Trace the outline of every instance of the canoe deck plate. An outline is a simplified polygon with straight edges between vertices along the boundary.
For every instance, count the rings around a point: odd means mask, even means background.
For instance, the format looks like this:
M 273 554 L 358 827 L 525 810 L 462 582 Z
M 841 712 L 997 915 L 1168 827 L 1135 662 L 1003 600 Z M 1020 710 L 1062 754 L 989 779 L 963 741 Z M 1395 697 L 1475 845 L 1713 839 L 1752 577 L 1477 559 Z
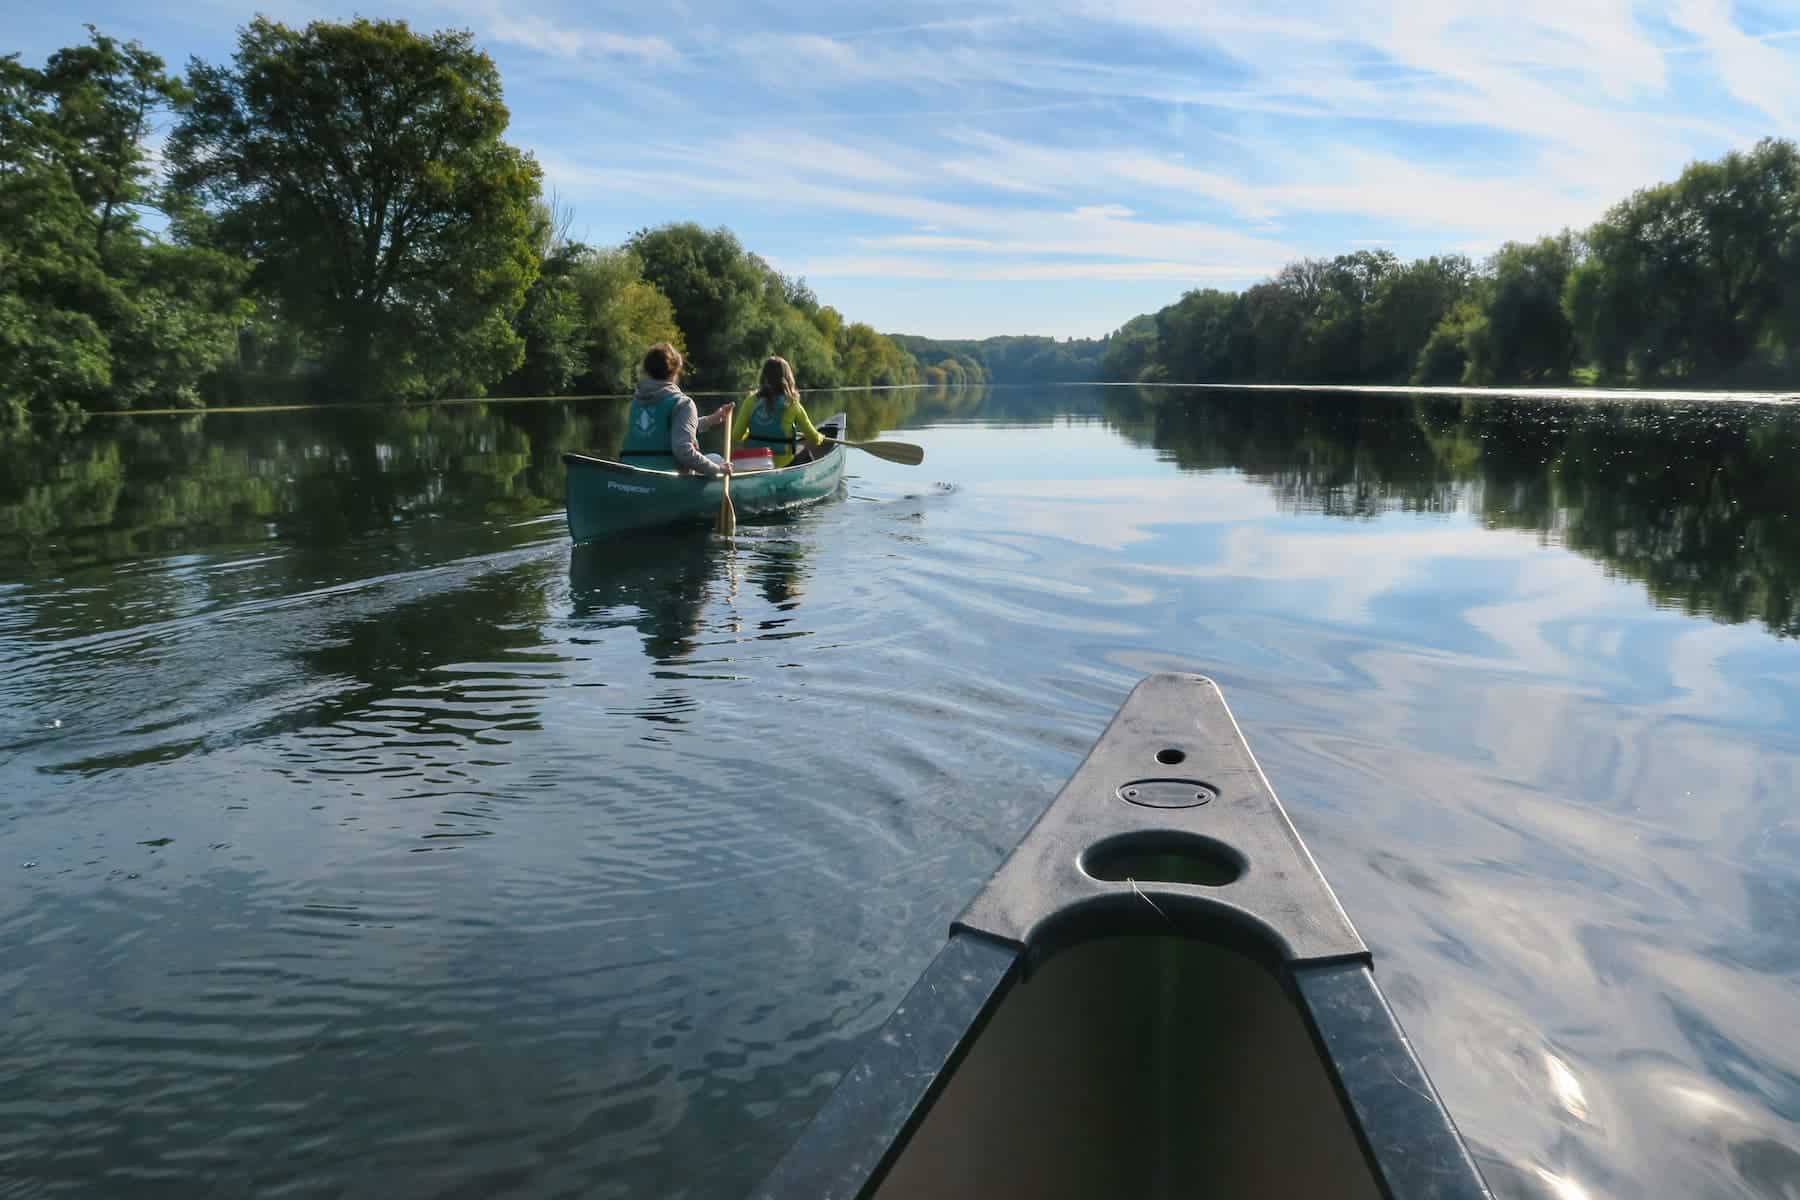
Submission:
M 1208 803 L 1217 797 L 1217 790 L 1202 781 L 1190 779 L 1142 779 L 1126 782 L 1116 790 L 1120 798 L 1130 803 L 1153 808 L 1189 808 Z
M 1080 767 L 1010 857 L 952 927 L 1028 947 L 1057 918 L 1113 901 L 1167 901 L 1258 933 L 1290 965 L 1353 959 L 1369 962 L 1369 953 L 1297 834 L 1213 681 L 1198 675 L 1158 674 L 1139 683 Z M 1146 850 L 1165 840 L 1172 855 L 1197 837 L 1226 846 L 1242 859 L 1243 871 L 1227 885 L 1211 886 L 1162 880 L 1099 880 L 1082 868 L 1083 859 L 1093 848 L 1126 836 Z M 1155 774 L 1159 765 L 1181 763 L 1181 778 Z

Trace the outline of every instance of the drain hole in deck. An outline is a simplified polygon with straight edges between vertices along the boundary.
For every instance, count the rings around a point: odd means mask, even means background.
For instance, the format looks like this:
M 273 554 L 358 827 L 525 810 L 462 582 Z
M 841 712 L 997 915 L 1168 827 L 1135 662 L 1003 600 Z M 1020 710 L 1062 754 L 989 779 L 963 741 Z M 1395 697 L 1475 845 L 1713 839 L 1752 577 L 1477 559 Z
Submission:
M 1181 763 L 1186 757 L 1185 752 L 1176 748 L 1165 748 L 1157 752 L 1155 756 L 1158 762 L 1167 765 L 1173 765 Z
M 1093 878 L 1115 882 L 1170 883 L 1217 887 L 1230 884 L 1242 875 L 1244 864 L 1240 855 L 1228 846 L 1208 838 L 1167 833 L 1129 835 L 1104 842 L 1083 855 L 1081 868 Z

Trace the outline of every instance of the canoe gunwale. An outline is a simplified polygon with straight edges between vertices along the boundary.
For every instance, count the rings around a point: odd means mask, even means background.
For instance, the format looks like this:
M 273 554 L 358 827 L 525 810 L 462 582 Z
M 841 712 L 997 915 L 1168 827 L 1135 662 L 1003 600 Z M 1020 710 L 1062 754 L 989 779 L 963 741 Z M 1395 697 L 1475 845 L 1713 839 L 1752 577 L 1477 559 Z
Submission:
M 954 934 L 903 998 L 895 1013 L 867 1043 L 863 1054 L 771 1175 L 762 1181 L 750 1200 L 818 1200 L 872 1196 L 1018 977 L 1021 957 L 1014 948 L 973 934 Z
M 716 481 L 716 477 L 704 476 L 689 472 L 641 467 L 622 461 L 576 451 L 566 451 L 561 455 L 564 466 L 578 466 L 651 476 L 666 480 L 690 480 L 701 485 Z M 828 443 L 826 454 L 803 462 L 795 462 L 782 467 L 743 473 L 742 478 L 764 478 L 802 471 L 806 468 L 832 461 L 829 456 L 844 453 L 847 447 Z M 819 423 L 818 429 L 828 437 L 841 438 L 844 434 L 826 431 L 847 428 L 847 414 L 839 413 Z

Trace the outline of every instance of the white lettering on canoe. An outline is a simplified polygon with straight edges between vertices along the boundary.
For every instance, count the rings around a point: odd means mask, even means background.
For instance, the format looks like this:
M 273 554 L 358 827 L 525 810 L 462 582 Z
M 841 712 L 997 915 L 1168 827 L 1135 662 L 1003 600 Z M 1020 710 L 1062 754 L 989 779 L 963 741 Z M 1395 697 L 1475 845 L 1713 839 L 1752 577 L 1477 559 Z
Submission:
M 652 487 L 631 485 L 607 480 L 606 486 L 610 489 L 633 493 L 648 494 L 653 491 Z

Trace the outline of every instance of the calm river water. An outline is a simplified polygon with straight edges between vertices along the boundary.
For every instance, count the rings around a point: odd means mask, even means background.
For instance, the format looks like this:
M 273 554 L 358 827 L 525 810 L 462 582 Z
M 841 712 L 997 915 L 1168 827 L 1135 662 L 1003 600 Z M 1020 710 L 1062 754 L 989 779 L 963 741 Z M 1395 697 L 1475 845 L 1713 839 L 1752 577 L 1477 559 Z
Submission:
M 0 1196 L 737 1197 L 772 1164 L 1143 673 L 1170 668 L 1211 674 L 1376 960 L 1377 974 L 1498 1193 L 1511 1198 L 1800 1196 L 1800 409 L 1771 405 L 1061 388 L 854 399 L 853 429 L 900 425 L 928 451 L 917 470 L 858 456 L 843 496 L 791 520 L 572 550 L 560 516 L 562 449 L 616 446 L 623 416 L 607 401 L 94 421 L 80 434 L 0 445 Z

